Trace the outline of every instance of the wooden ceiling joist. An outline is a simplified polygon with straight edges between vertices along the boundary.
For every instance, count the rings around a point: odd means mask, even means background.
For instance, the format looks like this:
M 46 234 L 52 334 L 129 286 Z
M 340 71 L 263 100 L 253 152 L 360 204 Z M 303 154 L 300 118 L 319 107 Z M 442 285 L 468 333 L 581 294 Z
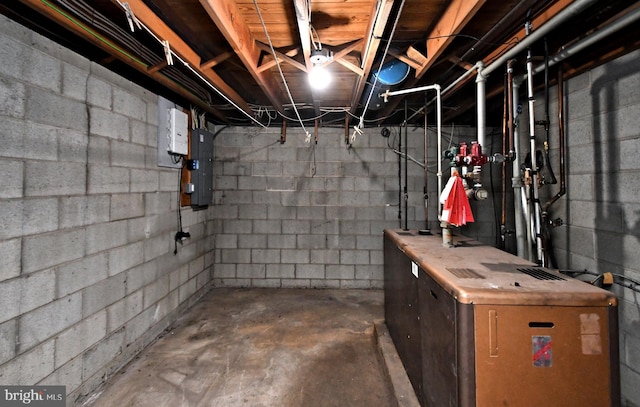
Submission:
M 218 28 L 225 37 L 248 71 L 260 87 L 270 101 L 274 108 L 281 113 L 284 113 L 282 102 L 283 98 L 280 89 L 273 76 L 266 72 L 259 71 L 259 62 L 261 51 L 256 42 L 250 30 L 244 21 L 236 3 L 230 0 L 200 0 L 200 2 Z
M 234 53 L 230 51 L 221 54 L 207 61 L 200 64 L 200 68 L 204 70 L 205 69 L 213 69 L 214 67 L 228 59 L 234 55 Z
M 359 102 L 361 98 L 377 52 L 385 28 L 389 19 L 394 0 L 383 0 L 373 6 L 372 17 L 367 32 L 372 34 L 366 39 L 362 53 L 362 66 L 363 74 L 357 78 L 352 94 L 350 105 L 351 107 L 350 111 L 353 113 L 357 110 Z
M 427 37 L 426 44 L 427 55 L 418 69 L 416 69 L 414 78 L 405 82 L 403 86 L 407 88 L 414 87 L 427 71 L 442 54 L 448 45 L 452 42 L 455 37 L 472 18 L 487 0 L 452 0 L 438 22 L 436 24 Z M 389 101 L 383 111 L 382 116 L 389 116 L 397 107 L 403 98 L 396 97 Z
M 158 38 L 168 41 L 172 50 L 186 62 L 203 77 L 207 79 L 212 85 L 238 106 L 246 113 L 252 116 L 253 112 L 247 103 L 239 94 L 211 69 L 201 69 L 201 58 L 190 46 L 161 19 L 141 0 L 126 0 L 135 17 L 152 31 Z M 118 0 L 112 0 L 113 3 L 120 7 Z
M 299 49 L 294 49 L 284 53 L 277 50 L 274 50 L 277 58 L 282 61 L 298 69 L 303 72 L 307 72 L 306 66 L 292 58 L 299 53 Z M 257 69 L 261 72 L 271 68 L 277 64 L 277 62 L 275 59 L 268 62 L 261 64 Z M 272 51 L 270 47 L 266 44 L 257 41 L 256 43 L 258 48 L 272 56 Z
M 194 104 L 199 106 L 216 117 L 226 122 L 226 115 L 186 89 L 167 77 L 161 74 L 160 70 L 166 66 L 166 62 L 149 66 L 125 52 L 118 52 L 118 47 L 108 39 L 102 37 L 90 27 L 87 26 L 70 17 L 64 13 L 58 12 L 41 0 L 19 0 L 23 3 L 52 20 L 105 52 L 109 53 L 111 57 L 121 61 L 127 65 L 148 76 L 167 88 Z
M 445 49 L 461 31 L 486 1 L 487 0 L 453 0 L 449 5 L 440 19 L 428 36 L 426 43 L 427 55 L 426 60 L 421 67 L 415 74 L 416 78 L 421 78 L 433 63 L 441 56 Z
M 307 0 L 293 0 L 301 46 L 302 48 L 304 58 L 304 62 L 308 73 L 314 67 L 310 60 L 311 48 L 310 19 L 308 13 Z
M 323 66 L 327 65 L 333 62 L 339 63 L 359 76 L 362 77 L 364 73 L 364 70 L 358 66 L 345 59 L 346 56 L 357 49 L 364 43 L 364 39 L 360 39 L 352 42 L 343 47 L 342 49 L 334 53 L 333 60 L 326 63 Z
M 418 68 L 419 70 L 422 65 L 422 63 L 415 60 L 407 55 L 392 49 L 389 49 L 388 53 L 392 56 L 408 65 L 412 68 L 417 70 Z

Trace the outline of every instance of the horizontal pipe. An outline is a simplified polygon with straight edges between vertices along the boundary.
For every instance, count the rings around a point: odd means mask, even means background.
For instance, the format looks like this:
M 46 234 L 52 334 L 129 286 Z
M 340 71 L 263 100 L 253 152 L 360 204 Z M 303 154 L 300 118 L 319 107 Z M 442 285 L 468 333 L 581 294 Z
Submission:
M 577 42 L 563 49 L 549 59 L 549 66 L 552 66 L 564 60 L 603 39 L 609 36 L 623 28 L 640 19 L 640 8 L 636 8 L 605 27 L 599 30 Z M 542 64 L 533 69 L 533 73 L 536 74 L 544 70 L 544 64 Z
M 418 92 L 435 89 L 440 89 L 440 85 L 436 84 L 432 85 L 428 85 L 420 87 L 414 88 L 405 89 L 391 92 L 388 91 L 382 94 L 381 96 L 385 97 L 390 96 L 395 96 L 405 94 Z
M 577 0 L 560 12 L 545 24 L 541 26 L 496 60 L 484 68 L 483 73 L 488 75 L 495 70 L 503 67 L 506 62 L 524 50 L 543 37 L 555 28 L 569 19 L 577 15 L 598 0 Z

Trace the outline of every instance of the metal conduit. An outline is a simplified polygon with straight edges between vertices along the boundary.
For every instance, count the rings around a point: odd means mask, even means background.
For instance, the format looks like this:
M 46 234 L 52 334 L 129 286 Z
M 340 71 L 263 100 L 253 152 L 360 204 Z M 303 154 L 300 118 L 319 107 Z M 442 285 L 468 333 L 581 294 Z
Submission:
M 605 27 L 593 33 L 579 41 L 563 49 L 549 59 L 549 67 L 554 65 L 568 58 L 582 50 L 607 37 L 627 26 L 640 19 L 640 8 L 636 8 Z M 545 67 L 544 64 L 542 64 L 533 69 L 533 75 L 543 71 Z
M 585 9 L 596 2 L 598 0 L 577 0 L 568 6 L 545 24 L 540 27 L 535 31 L 526 37 L 516 45 L 496 60 L 484 68 L 482 71 L 484 75 L 488 75 L 495 70 L 501 68 L 507 61 L 528 48 L 535 42 L 543 37 L 552 30 L 569 19 L 577 15 Z

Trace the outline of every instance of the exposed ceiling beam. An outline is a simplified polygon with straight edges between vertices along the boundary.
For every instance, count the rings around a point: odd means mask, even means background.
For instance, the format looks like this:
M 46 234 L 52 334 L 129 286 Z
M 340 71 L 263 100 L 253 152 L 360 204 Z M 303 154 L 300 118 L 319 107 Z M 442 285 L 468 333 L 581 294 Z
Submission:
M 284 113 L 282 102 L 283 98 L 277 82 L 273 76 L 266 72 L 260 72 L 258 68 L 261 51 L 257 45 L 254 37 L 245 22 L 236 4 L 231 0 L 200 0 L 201 4 L 241 60 L 248 71 L 260 87 L 272 104 L 280 113 Z
M 228 59 L 232 56 L 234 55 L 234 53 L 230 51 L 221 54 L 207 61 L 200 64 L 200 68 L 203 69 L 207 69 L 212 68 Z
M 351 113 L 354 113 L 362 96 L 367 79 L 368 78 L 380 43 L 380 39 L 383 35 L 386 26 L 389 19 L 394 0 L 383 0 L 372 7 L 371 18 L 367 31 L 371 35 L 366 40 L 362 54 L 362 65 L 363 75 L 358 77 L 354 86 L 350 103 L 351 109 Z
M 275 50 L 275 53 L 278 59 L 306 73 L 307 71 L 305 66 L 291 57 L 299 53 L 299 49 L 294 49 L 285 53 Z M 278 61 L 274 60 L 261 64 L 257 69 L 261 72 L 266 70 L 276 65 Z M 257 40 L 256 44 L 262 51 L 266 52 L 270 55 L 272 55 L 271 47 L 258 41 Z
M 293 0 L 294 7 L 296 15 L 296 19 L 301 46 L 304 60 L 304 64 L 306 68 L 306 72 L 311 72 L 313 65 L 310 58 L 311 54 L 311 43 L 310 20 L 308 5 L 308 0 Z M 315 93 L 313 89 L 311 89 L 311 96 L 316 116 L 321 115 L 320 106 Z
M 160 39 L 168 41 L 172 50 L 188 63 L 192 68 L 205 78 L 217 89 L 236 104 L 248 115 L 253 116 L 253 112 L 247 103 L 239 94 L 211 69 L 200 69 L 201 58 L 190 46 L 161 19 L 141 0 L 126 0 L 129 6 L 134 15 Z M 121 7 L 118 0 L 110 0 L 119 7 Z
M 340 58 L 342 59 L 335 59 L 334 57 L 334 61 L 340 64 L 354 73 L 360 77 L 362 77 L 364 73 L 363 69 L 347 60 Z
M 452 42 L 455 37 L 472 18 L 487 0 L 452 0 L 443 14 L 434 27 L 427 36 L 426 45 L 427 55 L 420 66 L 416 71 L 414 77 L 405 82 L 403 86 L 409 88 L 414 87 L 427 71 L 440 57 L 448 45 Z M 389 116 L 397 107 L 404 97 L 396 97 L 389 101 L 383 111 L 382 116 Z
M 388 54 L 405 63 L 414 69 L 418 69 L 422 66 L 421 62 L 415 60 L 411 58 L 407 55 L 392 49 L 389 49 Z
M 421 78 L 424 74 L 442 54 L 447 46 L 454 40 L 455 35 L 459 34 L 464 27 L 487 0 L 453 0 L 449 5 L 442 16 L 428 36 L 426 41 L 427 59 L 420 69 L 416 71 L 415 78 Z
M 561 11 L 571 4 L 574 0 L 558 0 L 534 18 L 532 23 L 534 27 L 540 27 Z M 515 41 L 500 45 L 483 60 L 486 66 L 498 58 L 526 36 L 525 28 L 523 27 L 512 37 Z M 397 98 L 387 104 L 382 112 L 382 116 L 387 116 L 393 112 L 400 102 L 402 98 Z M 475 78 L 471 75 L 459 82 L 452 92 L 451 90 L 447 95 L 451 96 L 455 90 L 463 87 Z M 405 87 L 413 87 L 419 79 L 415 78 L 405 83 Z M 449 116 L 463 113 L 467 110 L 469 105 L 465 103 L 465 106 Z
M 335 62 L 339 63 L 348 69 L 360 76 L 363 76 L 363 71 L 360 67 L 343 58 L 358 48 L 365 41 L 362 39 L 356 40 L 349 43 L 341 49 L 333 54 L 333 58 L 319 66 L 325 67 Z
M 308 0 L 293 0 L 300 39 L 304 58 L 304 62 L 308 72 L 310 72 L 313 67 L 310 59 L 311 49 L 310 24 L 308 12 Z
M 123 51 L 119 51 L 119 44 L 115 44 L 109 39 L 103 37 L 91 27 L 87 26 L 60 10 L 55 5 L 50 5 L 40 0 L 19 0 L 23 3 L 77 35 L 110 55 L 114 58 L 121 61 L 127 65 L 148 76 L 164 87 L 206 110 L 225 122 L 227 121 L 226 115 L 186 89 L 182 86 L 160 73 L 166 62 L 150 66 Z

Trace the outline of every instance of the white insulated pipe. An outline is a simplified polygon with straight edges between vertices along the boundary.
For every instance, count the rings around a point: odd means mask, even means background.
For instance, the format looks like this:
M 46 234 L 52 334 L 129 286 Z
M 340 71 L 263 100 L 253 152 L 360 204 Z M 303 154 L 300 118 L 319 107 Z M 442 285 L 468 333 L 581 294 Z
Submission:
M 496 69 L 502 68 L 507 61 L 528 48 L 534 43 L 543 37 L 559 25 L 577 15 L 585 9 L 596 2 L 598 0 L 576 0 L 560 12 L 545 24 L 538 28 L 532 34 L 527 36 L 515 46 L 493 62 L 483 69 L 486 77 Z
M 478 70 L 476 78 L 477 90 L 476 94 L 477 106 L 477 142 L 482 148 L 486 148 L 486 78 L 487 78 L 484 72 L 484 63 L 480 61 L 476 65 L 478 66 Z
M 514 78 L 512 89 L 512 100 L 514 124 L 513 129 L 513 144 L 512 148 L 516 158 L 512 162 L 512 173 L 513 175 L 512 182 L 514 201 L 514 208 L 515 214 L 514 218 L 517 249 L 517 256 L 523 258 L 528 258 L 532 261 L 529 255 L 531 245 L 530 234 L 526 233 L 527 229 L 524 220 L 527 216 L 525 213 L 526 200 L 523 200 L 523 185 L 521 177 L 518 175 L 520 172 L 520 166 L 519 162 L 520 154 L 519 126 L 517 125 L 519 97 L 519 87 L 522 82 Z
M 640 17 L 640 8 L 636 8 L 605 27 L 597 31 L 569 46 L 564 48 L 553 56 L 549 58 L 548 65 L 550 67 L 566 59 L 599 41 L 613 34 L 619 30 L 637 21 Z M 533 69 L 533 73 L 534 75 L 543 71 L 544 69 L 544 64 L 541 64 Z M 524 81 L 526 78 L 526 74 L 522 76 Z

